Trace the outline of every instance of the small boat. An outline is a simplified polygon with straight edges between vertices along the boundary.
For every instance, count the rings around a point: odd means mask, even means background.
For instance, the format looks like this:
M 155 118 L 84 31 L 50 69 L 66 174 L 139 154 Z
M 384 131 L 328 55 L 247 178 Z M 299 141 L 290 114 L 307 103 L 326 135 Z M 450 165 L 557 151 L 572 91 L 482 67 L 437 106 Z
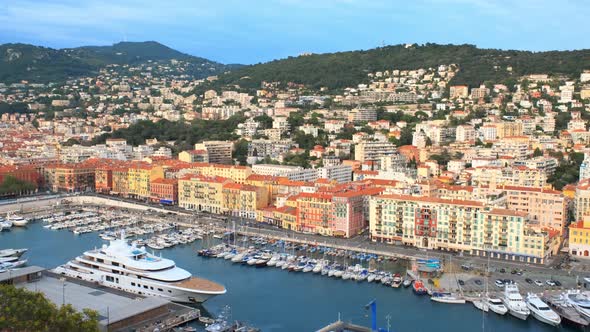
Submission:
M 362 270 L 362 271 L 358 273 L 355 277 L 356 281 L 361 282 L 367 279 L 369 274 L 367 270 L 365 269 Z
M 367 277 L 367 281 L 368 283 L 372 283 L 375 279 L 376 278 L 376 274 L 374 273 L 369 273 L 369 275 Z
M 20 258 L 23 254 L 27 252 L 29 250 L 28 249 L 21 249 L 4 249 L 0 250 L 0 258 L 5 257 L 15 257 Z
M 330 270 L 331 270 L 331 266 L 327 264 L 323 266 L 321 270 L 321 275 L 328 275 Z
M 0 263 L 0 269 L 7 270 L 18 268 L 26 264 L 27 262 L 27 260 L 18 260 L 20 261 L 8 262 Z
M 392 282 L 391 286 L 394 288 L 399 288 L 402 283 L 403 283 L 403 279 L 400 274 L 395 274 L 392 280 Z
M 553 326 L 557 326 L 561 323 L 561 319 L 559 315 L 555 312 L 535 294 L 529 293 L 526 298 L 525 302 L 532 315 L 538 320 L 542 322 Z
M 412 280 L 410 279 L 405 279 L 402 284 L 404 288 L 407 288 L 411 286 L 412 284 Z
M 422 281 L 420 280 L 415 280 L 413 283 L 413 292 L 417 295 L 423 295 L 427 294 L 427 290 Z
M 196 328 L 189 326 L 185 327 L 183 329 L 184 332 L 196 332 L 197 330 Z
M 489 310 L 489 306 L 485 300 L 486 299 L 482 299 L 480 300 L 475 300 L 472 302 L 473 304 L 476 308 L 485 312 L 488 312 Z
M 485 299 L 485 303 L 488 305 L 489 309 L 497 314 L 501 315 L 505 315 L 508 311 L 508 309 L 504 304 L 501 299 L 497 298 L 491 298 L 489 297 Z
M 453 293 L 445 292 L 433 292 L 430 300 L 441 303 L 454 304 L 464 304 L 466 303 L 465 299 L 461 296 L 452 294 Z
M 307 273 L 313 271 L 313 270 L 315 267 L 316 266 L 312 263 L 307 263 L 304 267 L 302 271 L 302 272 Z

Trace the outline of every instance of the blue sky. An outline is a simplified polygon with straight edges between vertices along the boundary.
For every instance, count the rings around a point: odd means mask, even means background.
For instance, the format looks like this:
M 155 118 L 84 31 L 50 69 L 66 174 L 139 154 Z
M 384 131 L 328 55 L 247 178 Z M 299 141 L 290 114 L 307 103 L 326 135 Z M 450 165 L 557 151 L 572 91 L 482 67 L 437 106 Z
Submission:
M 21 42 L 57 48 L 87 45 L 108 45 L 123 40 L 134 41 L 155 40 L 181 51 L 225 63 L 257 63 L 307 52 L 318 53 L 371 48 L 386 44 L 437 42 L 458 44 L 468 43 L 487 48 L 542 50 L 590 48 L 590 24 L 585 22 L 590 13 L 590 1 L 584 0 L 331 0 L 166 0 L 118 0 L 0 0 L 0 43 Z

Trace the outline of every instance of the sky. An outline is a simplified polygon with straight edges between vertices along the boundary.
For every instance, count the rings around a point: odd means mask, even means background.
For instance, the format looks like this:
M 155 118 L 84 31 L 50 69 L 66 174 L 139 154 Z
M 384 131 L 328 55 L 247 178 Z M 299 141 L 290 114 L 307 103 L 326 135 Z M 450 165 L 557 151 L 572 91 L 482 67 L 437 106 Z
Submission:
M 536 51 L 590 48 L 590 25 L 585 21 L 590 15 L 590 1 L 586 0 L 291 0 L 117 0 L 0 0 L 0 44 L 18 42 L 57 48 L 97 45 L 109 45 L 121 41 L 138 41 L 155 40 L 179 51 L 224 63 L 250 64 L 298 55 L 306 52 L 321 53 L 374 48 L 383 45 L 406 43 L 474 44 L 483 48 L 515 49 Z

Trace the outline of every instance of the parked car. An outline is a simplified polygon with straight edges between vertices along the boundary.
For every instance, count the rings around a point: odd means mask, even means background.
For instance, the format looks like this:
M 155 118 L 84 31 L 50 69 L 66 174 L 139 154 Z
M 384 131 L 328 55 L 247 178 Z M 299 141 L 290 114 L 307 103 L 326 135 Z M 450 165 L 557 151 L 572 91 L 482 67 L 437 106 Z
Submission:
M 504 286 L 504 284 L 502 280 L 498 279 L 495 280 L 495 285 L 500 288 L 503 288 Z
M 501 273 L 505 273 L 507 271 L 503 268 L 502 268 L 498 271 Z
M 534 284 L 540 287 L 544 285 L 543 284 L 540 280 L 534 280 Z
M 463 280 L 459 279 L 458 281 L 459 285 L 464 286 L 465 284 L 465 282 Z
M 532 284 L 533 282 L 533 280 L 529 278 L 526 278 L 525 280 L 528 284 Z
M 482 281 L 480 279 L 476 279 L 475 278 L 474 283 L 478 285 L 482 285 Z
M 555 285 L 559 287 L 560 286 L 562 286 L 562 283 L 561 282 L 557 280 L 553 280 L 553 281 L 555 284 Z
M 549 286 L 556 286 L 555 282 L 552 280 L 546 280 L 546 284 Z

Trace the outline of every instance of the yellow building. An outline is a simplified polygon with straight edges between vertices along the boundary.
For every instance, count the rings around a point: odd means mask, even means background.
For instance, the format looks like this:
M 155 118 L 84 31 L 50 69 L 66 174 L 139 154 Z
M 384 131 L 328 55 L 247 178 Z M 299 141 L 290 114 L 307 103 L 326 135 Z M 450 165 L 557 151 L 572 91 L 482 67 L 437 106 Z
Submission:
M 268 196 L 267 189 L 263 187 L 258 187 L 251 185 L 232 183 L 227 183 L 223 185 L 223 203 L 222 205 L 225 212 L 231 215 L 253 219 L 256 219 L 256 210 L 263 208 L 268 206 Z
M 271 176 L 265 175 L 255 174 L 251 174 L 246 180 L 245 184 L 253 185 L 258 187 L 262 187 L 266 188 L 268 198 L 267 199 L 268 202 L 273 202 L 279 193 L 280 186 L 279 185 L 281 181 L 288 181 L 288 178 Z
M 179 207 L 187 209 L 212 213 L 221 214 L 224 212 L 223 203 L 223 185 L 231 182 L 229 179 L 217 177 L 210 177 L 199 175 L 188 175 L 178 180 L 178 195 Z
M 246 183 L 246 179 L 252 174 L 252 169 L 248 167 L 243 166 L 229 165 L 218 164 L 200 163 L 196 163 L 190 168 L 197 172 L 196 173 L 204 176 L 215 177 L 215 176 L 230 179 L 235 182 L 241 184 Z
M 164 171 L 162 167 L 143 163 L 138 163 L 129 167 L 128 172 L 128 196 L 140 199 L 150 199 L 151 194 L 150 182 L 159 178 L 164 178 Z
M 569 251 L 570 255 L 574 256 L 583 257 L 590 257 L 590 215 L 585 215 L 582 220 L 575 223 L 572 223 L 569 227 Z

